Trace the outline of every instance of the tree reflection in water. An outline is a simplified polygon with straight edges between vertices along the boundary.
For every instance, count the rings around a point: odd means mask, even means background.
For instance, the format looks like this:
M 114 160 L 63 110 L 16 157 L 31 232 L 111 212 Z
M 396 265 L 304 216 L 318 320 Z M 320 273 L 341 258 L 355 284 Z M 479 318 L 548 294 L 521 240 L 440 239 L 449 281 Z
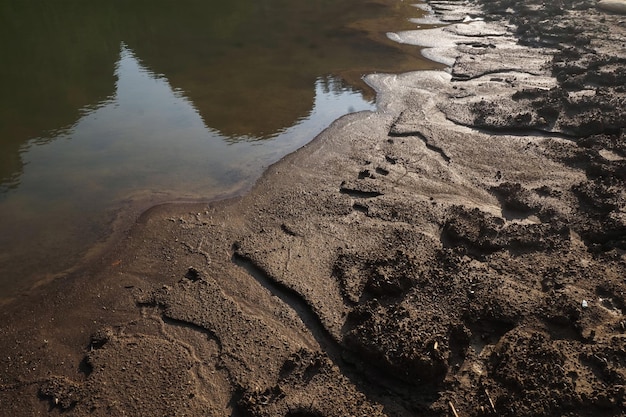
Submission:
M 334 119 L 350 111 L 371 108 L 372 97 L 360 77 L 370 71 L 397 71 L 437 67 L 419 58 L 419 49 L 390 43 L 379 26 L 380 22 L 394 23 L 384 31 L 412 28 L 406 19 L 421 12 L 398 0 L 361 1 L 357 0 L 240 0 L 225 2 L 221 0 L 126 0 L 49 2 L 42 0 L 4 0 L 0 5 L 0 48 L 3 52 L 3 63 L 0 67 L 0 254 L 0 272 L 11 281 L 31 281 L 39 273 L 59 271 L 74 263 L 81 252 L 103 236 L 114 212 L 124 201 L 148 198 L 152 201 L 226 193 L 250 183 L 270 163 L 305 143 Z M 16 282 L 0 282 L 5 294 Z

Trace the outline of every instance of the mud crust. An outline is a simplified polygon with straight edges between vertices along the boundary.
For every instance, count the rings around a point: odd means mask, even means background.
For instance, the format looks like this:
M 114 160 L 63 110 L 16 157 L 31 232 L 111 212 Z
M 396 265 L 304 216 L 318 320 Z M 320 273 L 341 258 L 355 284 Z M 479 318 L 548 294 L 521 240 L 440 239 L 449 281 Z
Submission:
M 310 144 L 271 167 L 246 197 L 206 204 L 158 206 L 148 211 L 116 248 L 98 261 L 0 310 L 0 414 L 9 416 L 54 415 L 290 416 L 617 416 L 626 414 L 626 91 L 626 17 L 601 11 L 592 0 L 494 1 L 431 1 L 429 22 L 444 22 L 428 30 L 394 34 L 398 40 L 428 46 L 425 54 L 453 64 L 449 71 L 367 76 L 367 82 L 378 90 L 378 112 L 349 115 L 339 120 Z

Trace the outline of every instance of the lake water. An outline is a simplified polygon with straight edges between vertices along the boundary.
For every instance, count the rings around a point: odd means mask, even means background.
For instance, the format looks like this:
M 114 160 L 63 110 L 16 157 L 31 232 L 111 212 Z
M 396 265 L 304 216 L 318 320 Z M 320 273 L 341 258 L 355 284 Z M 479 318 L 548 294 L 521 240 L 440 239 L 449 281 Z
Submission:
M 441 67 L 422 58 L 418 48 L 392 43 L 384 33 L 416 27 L 408 21 L 424 12 L 401 0 L 177 0 L 66 0 L 55 2 L 40 0 L 3 0 L 0 5 L 0 172 L 0 299 L 12 296 L 74 265 L 90 247 L 109 236 L 111 223 L 121 210 L 132 211 L 165 201 L 214 198 L 245 192 L 269 164 L 307 143 L 338 117 L 350 112 L 374 109 L 374 96 L 361 79 L 370 72 L 398 72 Z

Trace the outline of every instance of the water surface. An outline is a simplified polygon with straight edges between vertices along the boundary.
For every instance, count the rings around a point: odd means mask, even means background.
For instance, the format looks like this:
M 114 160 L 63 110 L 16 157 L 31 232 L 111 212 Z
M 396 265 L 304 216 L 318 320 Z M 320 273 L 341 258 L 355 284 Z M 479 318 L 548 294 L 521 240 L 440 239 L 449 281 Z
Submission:
M 333 120 L 349 112 L 373 109 L 373 96 L 360 77 L 372 71 L 396 72 L 437 67 L 421 58 L 418 48 L 394 44 L 386 38 L 385 31 L 413 28 L 407 20 L 423 12 L 402 1 L 310 0 L 181 0 L 135 0 L 81 1 L 5 0 L 0 5 L 0 48 L 3 52 L 0 80 L 0 298 L 9 296 L 73 265 L 90 246 L 106 237 L 116 212 L 129 207 L 179 199 L 212 198 L 245 190 L 267 166 L 312 139 Z

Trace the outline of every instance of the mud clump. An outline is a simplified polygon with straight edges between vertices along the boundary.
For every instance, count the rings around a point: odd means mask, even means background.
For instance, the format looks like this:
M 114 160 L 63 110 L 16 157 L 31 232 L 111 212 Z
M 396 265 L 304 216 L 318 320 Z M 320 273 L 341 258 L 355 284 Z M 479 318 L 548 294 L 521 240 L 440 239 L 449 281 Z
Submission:
M 565 162 L 583 169 L 586 175 L 586 180 L 572 186 L 571 190 L 578 200 L 578 216 L 573 222 L 572 226 L 595 250 L 608 251 L 615 248 L 626 249 L 626 218 L 624 214 L 626 206 L 626 154 L 625 149 L 626 137 L 623 132 L 619 135 L 595 135 L 579 139 L 575 142 L 578 146 L 576 150 L 570 154 L 557 157 Z
M 438 324 L 436 318 L 447 313 L 432 306 L 418 314 L 419 302 L 433 302 L 427 299 L 420 300 L 415 296 L 403 301 L 402 303 L 385 308 L 374 303 L 367 304 L 355 310 L 348 319 L 349 329 L 344 338 L 345 345 L 351 350 L 410 384 L 417 385 L 440 384 L 448 371 L 450 350 L 449 342 L 451 330 L 448 324 Z
M 519 183 L 514 183 L 504 182 L 495 187 L 492 188 L 492 192 L 498 197 L 502 205 L 503 209 L 514 211 L 526 214 L 536 211 L 537 207 L 530 201 L 531 197 L 529 192 Z
M 508 223 L 503 219 L 483 212 L 476 208 L 471 210 L 458 206 L 451 208 L 448 220 L 443 227 L 442 238 L 445 245 L 452 247 L 461 247 L 474 256 L 481 256 L 502 250 L 514 252 L 519 251 L 550 251 L 560 249 L 569 245 L 569 229 L 567 225 L 561 222 L 555 222 L 534 224 Z M 529 204 L 513 198 L 505 198 L 505 207 L 514 208 L 522 212 L 526 212 L 530 210 Z M 502 188 L 498 188 L 498 192 L 502 192 Z
M 51 378 L 40 386 L 39 391 L 39 396 L 44 399 L 48 400 L 50 406 L 50 410 L 57 408 L 63 411 L 68 411 L 74 408 L 79 401 L 83 400 L 83 393 L 80 385 L 63 378 Z
M 547 335 L 537 332 L 528 333 L 512 333 L 502 340 L 491 356 L 490 364 L 495 380 L 507 388 L 511 395 L 496 402 L 496 408 L 500 410 L 499 415 L 514 416 L 552 415 L 573 413 L 577 416 L 595 409 L 601 409 L 608 413 L 612 413 L 624 406 L 624 389 L 612 385 L 614 383 L 622 384 L 624 380 L 623 374 L 617 370 L 623 366 L 623 350 L 611 351 L 612 362 L 604 360 L 607 352 L 595 354 L 596 349 L 585 345 L 578 354 L 571 356 L 566 344 L 550 339 Z M 600 388 L 603 384 L 602 380 L 609 381 L 613 387 L 605 390 Z M 548 398 L 541 392 L 548 389 L 555 393 Z M 527 372 L 521 373 L 512 370 L 524 367 Z M 591 373 L 601 377 L 596 379 Z M 573 369 L 585 369 L 583 372 Z
M 552 60 L 548 68 L 559 84 L 551 89 L 524 89 L 512 95 L 512 99 L 518 103 L 516 112 L 508 114 L 492 102 L 484 101 L 475 104 L 471 109 L 475 114 L 475 126 L 480 127 L 502 129 L 534 128 L 551 131 L 557 130 L 580 137 L 606 133 L 614 134 L 626 126 L 626 119 L 624 115 L 626 75 L 625 67 L 626 55 L 623 48 L 609 48 L 605 43 L 619 42 L 626 31 L 615 16 L 607 16 L 596 10 L 596 2 L 588 0 L 566 0 L 549 3 L 532 0 L 523 2 L 495 1 L 482 4 L 487 18 L 495 20 L 506 19 L 515 25 L 520 44 L 536 48 L 548 48 L 554 51 Z
M 340 253 L 333 266 L 333 274 L 340 282 L 345 299 L 352 303 L 356 303 L 373 298 L 394 298 L 406 293 L 416 282 L 416 277 L 420 267 L 404 250 L 397 250 L 393 256 L 386 258 L 376 258 L 372 259 L 364 258 L 359 254 Z

